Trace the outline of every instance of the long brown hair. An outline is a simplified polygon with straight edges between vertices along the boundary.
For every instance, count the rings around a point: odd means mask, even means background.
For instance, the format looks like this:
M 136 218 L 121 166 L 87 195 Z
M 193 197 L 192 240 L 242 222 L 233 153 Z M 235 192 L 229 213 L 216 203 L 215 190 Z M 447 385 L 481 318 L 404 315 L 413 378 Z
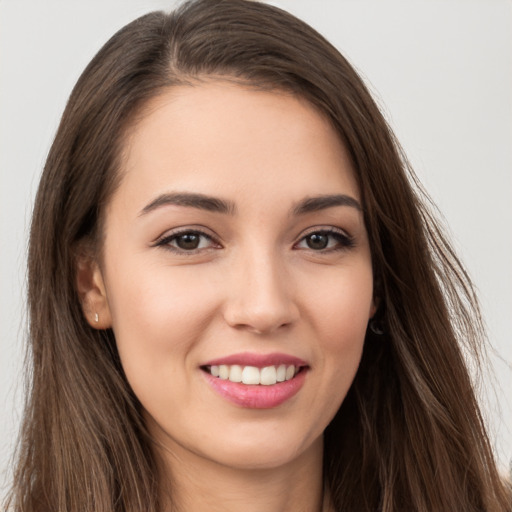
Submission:
M 29 249 L 30 383 L 10 505 L 16 512 L 55 511 L 159 511 L 158 466 L 138 403 L 123 375 L 112 330 L 96 331 L 85 322 L 75 285 L 77 253 L 86 245 L 101 251 L 101 214 L 116 186 L 124 136 L 149 99 L 177 84 L 193 83 L 212 74 L 271 90 L 286 90 L 306 99 L 330 120 L 350 153 L 362 196 L 375 273 L 375 288 L 379 306 L 376 321 L 382 335 L 368 330 L 361 365 L 348 395 L 325 434 L 324 474 L 336 511 L 510 511 L 509 494 L 496 469 L 463 353 L 469 352 L 478 360 L 484 338 L 473 287 L 433 216 L 431 205 L 419 187 L 396 140 L 360 78 L 340 53 L 309 26 L 275 7 L 243 0 L 200 0 L 186 4 L 171 14 L 155 12 L 137 19 L 114 35 L 87 66 L 71 94 L 43 173 L 34 208 Z

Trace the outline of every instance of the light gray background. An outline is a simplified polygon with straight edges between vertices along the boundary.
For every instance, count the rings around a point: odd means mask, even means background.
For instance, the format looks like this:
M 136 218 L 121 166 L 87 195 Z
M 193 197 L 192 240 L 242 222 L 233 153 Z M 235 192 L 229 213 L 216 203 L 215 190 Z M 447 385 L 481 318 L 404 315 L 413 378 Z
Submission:
M 272 2 L 287 9 L 313 25 L 340 49 L 363 75 L 391 123 L 422 180 L 444 214 L 456 245 L 478 288 L 491 341 L 495 349 L 491 354 L 496 380 L 496 393 L 487 392 L 483 401 L 500 464 L 505 472 L 512 455 L 512 344 L 510 340 L 512 308 L 512 171 L 512 3 L 507 0 L 284 0 Z M 79 74 L 101 45 L 121 26 L 142 14 L 155 9 L 169 9 L 176 3 L 171 0 L 60 0 L 0 0 L 0 379 L 0 484 L 9 479 L 9 461 L 19 424 L 22 390 L 21 369 L 25 326 L 24 307 L 25 254 L 31 206 L 40 173 L 66 99 Z

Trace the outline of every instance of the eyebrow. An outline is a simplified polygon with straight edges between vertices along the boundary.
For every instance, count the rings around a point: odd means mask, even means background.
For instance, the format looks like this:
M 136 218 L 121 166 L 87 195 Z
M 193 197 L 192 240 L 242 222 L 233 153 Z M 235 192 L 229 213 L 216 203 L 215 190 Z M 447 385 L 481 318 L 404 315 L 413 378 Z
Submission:
M 172 205 L 190 207 L 208 211 L 226 214 L 233 214 L 236 209 L 234 203 L 217 198 L 197 193 L 170 193 L 160 195 L 143 208 L 139 215 L 144 215 L 163 206 Z
M 183 193 L 171 193 L 161 194 L 142 209 L 138 216 L 147 214 L 161 207 L 170 205 L 190 207 L 223 214 L 234 214 L 237 208 L 233 202 L 202 194 L 181 192 Z M 333 195 L 325 195 L 310 197 L 303 200 L 293 207 L 291 211 L 292 215 L 302 215 L 333 207 L 342 206 L 350 206 L 362 212 L 361 204 L 354 198 L 350 196 L 342 194 L 335 194 Z
M 361 204 L 354 198 L 350 196 L 342 194 L 336 194 L 334 195 L 324 195 L 307 198 L 299 202 L 292 210 L 293 215 L 301 215 L 322 210 L 325 209 L 338 206 L 347 206 L 352 207 L 362 212 Z

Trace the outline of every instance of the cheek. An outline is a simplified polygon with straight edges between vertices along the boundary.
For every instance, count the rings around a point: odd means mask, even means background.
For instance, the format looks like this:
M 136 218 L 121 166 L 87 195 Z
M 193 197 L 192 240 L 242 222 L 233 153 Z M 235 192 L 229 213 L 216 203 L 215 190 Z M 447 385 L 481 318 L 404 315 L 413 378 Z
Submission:
M 371 315 L 373 300 L 373 279 L 370 265 L 362 265 L 348 268 L 336 275 L 323 279 L 324 287 L 317 286 L 315 295 L 310 302 L 310 312 L 315 328 L 333 351 L 347 349 L 351 345 L 359 345 L 363 342 L 368 322 Z
M 312 332 L 316 334 L 319 357 L 319 365 L 322 375 L 322 383 L 325 392 L 331 402 L 330 415 L 334 414 L 341 404 L 353 380 L 359 366 L 372 305 L 373 289 L 371 267 L 365 266 L 359 268 L 348 269 L 337 276 L 324 281 L 325 286 L 322 292 L 317 292 L 310 302 L 309 314 L 311 319 Z
M 160 424 L 169 425 L 178 418 L 178 411 L 187 411 L 187 404 L 193 403 L 198 394 L 193 382 L 194 366 L 197 362 L 197 350 L 217 309 L 218 293 L 196 270 L 194 278 L 183 269 L 159 266 L 154 268 L 143 264 L 132 266 L 135 270 L 120 280 L 121 273 L 111 276 L 110 287 L 112 293 L 111 310 L 116 343 L 124 372 L 132 390 L 151 417 L 158 418 Z
M 134 271 L 125 274 L 127 278 L 119 278 L 122 274 L 117 266 L 115 275 L 111 274 L 107 284 L 109 292 L 109 305 L 111 310 L 114 334 L 124 370 L 131 383 L 133 379 L 149 379 L 161 372 L 179 371 L 189 353 L 200 339 L 204 327 L 215 313 L 216 301 L 212 292 L 204 288 L 198 290 L 198 279 L 190 279 L 186 272 L 173 272 L 171 268 L 157 270 L 142 264 L 133 266 Z

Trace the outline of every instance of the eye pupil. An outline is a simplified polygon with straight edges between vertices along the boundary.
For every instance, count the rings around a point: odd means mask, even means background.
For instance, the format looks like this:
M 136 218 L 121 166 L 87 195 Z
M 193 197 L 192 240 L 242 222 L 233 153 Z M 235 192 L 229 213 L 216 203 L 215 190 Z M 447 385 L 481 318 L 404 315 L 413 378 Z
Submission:
M 306 238 L 306 242 L 309 248 L 317 250 L 325 249 L 328 245 L 329 238 L 327 234 L 315 233 L 310 235 Z
M 194 233 L 186 233 L 176 238 L 176 244 L 180 249 L 189 250 L 197 249 L 199 245 L 200 241 L 200 236 Z

